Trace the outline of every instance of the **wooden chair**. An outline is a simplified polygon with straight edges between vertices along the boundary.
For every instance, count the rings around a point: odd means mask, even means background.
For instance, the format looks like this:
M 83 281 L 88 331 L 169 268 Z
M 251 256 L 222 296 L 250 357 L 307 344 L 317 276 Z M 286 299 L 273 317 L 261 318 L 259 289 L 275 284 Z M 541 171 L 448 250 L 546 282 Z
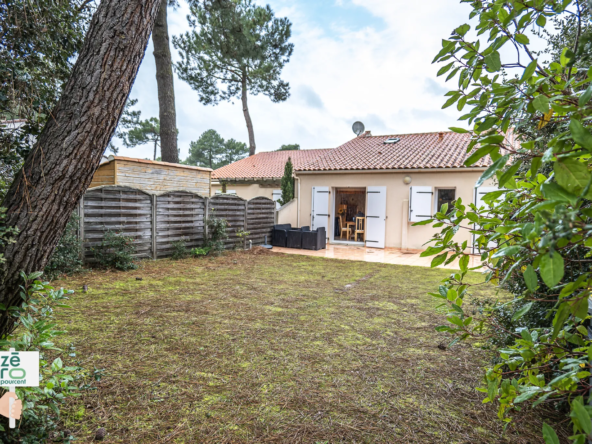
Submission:
M 343 239 L 343 233 L 346 232 L 346 240 L 349 240 L 350 234 L 350 228 L 345 224 L 343 215 L 339 215 L 340 231 L 340 239 Z
M 356 217 L 355 219 L 356 225 L 354 233 L 354 240 L 357 241 L 358 239 L 358 234 L 362 234 L 363 242 L 365 242 L 365 231 L 366 217 Z

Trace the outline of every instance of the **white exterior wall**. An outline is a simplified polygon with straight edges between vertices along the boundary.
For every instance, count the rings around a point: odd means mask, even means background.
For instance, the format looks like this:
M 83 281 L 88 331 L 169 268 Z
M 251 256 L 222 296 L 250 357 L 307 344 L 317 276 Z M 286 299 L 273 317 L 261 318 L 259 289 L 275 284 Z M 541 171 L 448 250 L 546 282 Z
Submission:
M 386 202 L 386 247 L 417 249 L 426 249 L 425 243 L 440 229 L 434 229 L 430 225 L 414 226 L 409 221 L 409 186 L 428 186 L 433 188 L 434 193 L 432 197 L 432 214 L 436 212 L 436 188 L 456 188 L 456 199 L 461 198 L 464 204 L 473 203 L 475 185 L 483 170 L 472 171 L 454 170 L 419 171 L 404 171 L 400 172 L 336 173 L 297 173 L 300 180 L 300 196 L 298 200 L 300 213 L 300 225 L 310 225 L 311 213 L 312 187 L 327 186 L 331 191 L 328 210 L 329 218 L 329 226 L 332 231 L 334 225 L 335 211 L 332 207 L 334 188 L 356 188 L 372 186 L 387 186 Z M 455 238 L 461 241 L 467 240 L 470 246 L 472 241 L 468 230 L 460 229 Z M 405 184 L 403 180 L 407 176 L 411 176 L 411 184 Z

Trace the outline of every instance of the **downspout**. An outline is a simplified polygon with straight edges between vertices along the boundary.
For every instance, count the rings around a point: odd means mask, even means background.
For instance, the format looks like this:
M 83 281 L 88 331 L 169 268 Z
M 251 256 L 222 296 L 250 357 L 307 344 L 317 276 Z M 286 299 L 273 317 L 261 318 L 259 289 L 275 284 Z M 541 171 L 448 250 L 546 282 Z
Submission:
M 300 208 L 301 204 L 300 197 L 300 178 L 297 176 L 295 176 L 295 180 L 299 181 L 298 182 L 297 195 L 297 226 L 300 227 Z

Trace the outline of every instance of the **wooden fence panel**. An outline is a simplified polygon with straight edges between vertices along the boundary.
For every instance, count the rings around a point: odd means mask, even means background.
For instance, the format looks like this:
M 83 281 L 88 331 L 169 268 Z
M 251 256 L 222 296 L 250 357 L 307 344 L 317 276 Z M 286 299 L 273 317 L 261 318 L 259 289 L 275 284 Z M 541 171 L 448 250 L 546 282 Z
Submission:
M 172 243 L 176 241 L 183 240 L 187 248 L 201 247 L 204 243 L 205 237 L 205 209 L 206 199 L 194 193 L 179 191 L 174 191 L 156 197 L 156 258 L 168 256 L 172 253 Z
M 109 230 L 118 232 L 133 238 L 136 251 L 135 257 L 142 258 L 152 258 L 152 209 L 151 196 L 139 190 L 126 187 L 107 186 L 90 190 L 85 195 L 83 201 L 83 220 L 81 224 L 83 236 L 84 255 L 86 262 L 92 262 L 94 258 L 92 249 L 102 243 L 105 233 Z
M 274 221 L 275 205 L 272 200 L 262 197 L 255 198 L 248 202 L 239 197 L 231 195 L 219 195 L 208 199 L 194 193 L 185 191 L 172 191 L 158 196 L 149 194 L 138 189 L 121 186 L 103 186 L 88 191 L 80 203 L 80 236 L 83 240 L 85 262 L 93 262 L 93 248 L 101 244 L 106 231 L 111 230 L 133 238 L 136 251 L 135 258 L 159 258 L 169 256 L 172 252 L 172 243 L 178 240 L 184 240 L 186 247 L 191 248 L 203 246 L 206 236 L 206 218 L 208 214 L 226 220 L 228 224 L 227 232 L 229 237 L 225 242 L 225 249 L 235 248 L 240 241 L 237 232 L 241 230 L 250 232 L 247 239 L 252 241 L 254 246 L 262 244 L 266 234 L 269 242 Z
M 227 232 L 228 238 L 225 242 L 225 249 L 234 248 L 240 240 L 236 233 L 240 230 L 245 231 L 246 213 L 246 201 L 238 196 L 228 195 L 218 195 L 209 199 L 208 206 L 209 217 L 215 216 L 226 220 L 228 224 Z
M 247 205 L 247 226 L 246 230 L 250 233 L 247 239 L 252 241 L 253 245 L 262 245 L 264 242 L 266 234 L 268 237 L 268 243 L 271 243 L 271 238 L 274 221 L 275 209 L 275 204 L 273 200 L 263 197 L 257 197 L 250 200 Z

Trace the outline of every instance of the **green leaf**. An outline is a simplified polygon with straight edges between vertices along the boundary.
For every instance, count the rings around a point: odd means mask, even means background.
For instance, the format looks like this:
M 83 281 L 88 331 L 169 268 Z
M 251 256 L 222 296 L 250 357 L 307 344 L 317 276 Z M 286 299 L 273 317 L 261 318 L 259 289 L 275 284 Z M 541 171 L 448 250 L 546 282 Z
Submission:
M 540 269 L 541 277 L 544 282 L 549 288 L 553 288 L 560 282 L 564 275 L 564 261 L 562 257 L 558 252 L 545 254 L 541 259 L 540 264 Z
M 490 129 L 497 123 L 498 119 L 497 117 L 489 117 L 479 124 L 478 125 L 477 130 L 478 132 L 482 132 L 486 131 Z
M 578 104 L 581 107 L 587 104 L 590 99 L 591 97 L 592 99 L 592 84 L 590 84 L 583 94 L 579 97 Z
M 437 74 L 437 76 L 440 76 L 447 72 L 454 64 L 454 62 L 450 63 L 441 68 L 440 69 Z
M 523 274 L 524 279 L 527 287 L 530 291 L 534 292 L 536 289 L 538 285 L 538 279 L 533 267 L 529 264 Z
M 458 35 L 463 36 L 469 31 L 471 27 L 467 24 L 463 24 L 455 30 L 455 31 Z
M 463 134 L 468 133 L 471 131 L 461 128 L 455 127 L 451 127 L 448 129 L 456 133 Z
M 541 186 L 544 197 L 549 200 L 558 201 L 569 203 L 573 205 L 578 201 L 578 197 L 568 192 L 561 187 L 556 183 L 545 183 Z
M 425 257 L 434 255 L 439 253 L 443 251 L 445 247 L 435 247 L 429 246 L 427 249 L 420 254 L 420 257 Z
M 568 318 L 570 313 L 570 309 L 566 303 L 560 304 L 560 306 L 553 320 L 553 330 L 552 339 L 556 338 L 563 327 L 564 323 Z M 549 383 L 550 386 L 554 382 L 556 382 L 561 379 L 561 375 Z M 569 376 L 564 374 L 563 377 Z
M 575 142 L 587 150 L 592 152 L 592 134 L 584 127 L 580 121 L 572 119 L 570 123 L 570 129 L 573 138 Z
M 494 175 L 496 171 L 502 168 L 507 162 L 509 158 L 509 155 L 505 155 L 500 158 L 491 165 L 482 175 L 477 182 L 476 187 L 480 186 L 488 179 Z
M 518 43 L 523 44 L 529 44 L 530 42 L 527 36 L 523 34 L 518 33 L 516 34 L 515 35 L 515 39 Z
M 56 372 L 62 369 L 63 365 L 61 358 L 60 359 L 59 357 L 55 359 L 51 365 L 51 367 L 52 371 Z
M 465 273 L 464 272 L 468 271 L 468 266 L 470 258 L 469 255 L 463 255 L 459 261 L 459 267 L 461 271 L 461 272 Z
M 442 264 L 446 259 L 448 254 L 448 252 L 444 252 L 444 253 L 435 257 L 434 258 L 431 263 L 431 267 L 433 268 L 438 266 Z
M 531 302 L 526 304 L 517 311 L 516 311 L 512 317 L 512 321 L 514 322 L 516 321 L 526 314 L 531 308 L 533 304 L 533 302 Z
M 492 257 L 492 258 L 496 258 L 501 257 L 510 256 L 514 255 L 520 251 L 522 247 L 517 245 L 515 246 L 511 246 L 498 250 Z
M 564 48 L 560 57 L 560 60 L 561 66 L 565 67 L 569 65 L 574 55 L 574 54 L 568 47 Z
M 538 26 L 543 27 L 545 26 L 547 21 L 545 16 L 541 14 L 537 19 L 536 22 Z
M 456 95 L 449 98 L 442 107 L 442 109 L 444 109 L 452 105 L 457 101 L 460 96 L 458 95 Z
M 505 172 L 503 173 L 499 179 L 499 186 L 502 187 L 514 176 L 520 167 L 522 162 L 518 162 L 513 165 Z
M 574 158 L 567 158 L 563 159 L 559 159 L 554 165 L 555 178 L 560 186 L 572 194 L 579 194 L 587 185 L 590 179 L 590 174 L 585 164 Z
M 472 154 L 468 157 L 464 163 L 467 166 L 471 166 L 482 158 L 489 154 L 494 150 L 499 149 L 499 147 L 495 145 L 487 145 L 478 149 Z
M 525 82 L 529 80 L 535 72 L 537 67 L 537 60 L 534 60 L 526 67 L 523 73 L 521 80 L 521 82 Z
M 578 420 L 580 426 L 584 432 L 589 436 L 592 432 L 592 422 L 590 417 L 587 411 L 582 404 L 578 401 L 574 401 L 572 404 L 572 410 L 575 414 Z
M 560 444 L 559 438 L 558 437 L 556 433 L 552 427 L 545 423 L 543 425 L 543 436 L 545 443 L 546 444 Z
M 484 61 L 488 72 L 492 73 L 495 72 L 499 71 L 501 68 L 501 61 L 499 52 L 495 51 L 485 57 Z
M 541 94 L 539 94 L 532 102 L 533 105 L 536 110 L 539 111 L 544 114 L 548 113 L 549 109 L 550 109 L 549 104 L 549 100 L 545 95 Z

